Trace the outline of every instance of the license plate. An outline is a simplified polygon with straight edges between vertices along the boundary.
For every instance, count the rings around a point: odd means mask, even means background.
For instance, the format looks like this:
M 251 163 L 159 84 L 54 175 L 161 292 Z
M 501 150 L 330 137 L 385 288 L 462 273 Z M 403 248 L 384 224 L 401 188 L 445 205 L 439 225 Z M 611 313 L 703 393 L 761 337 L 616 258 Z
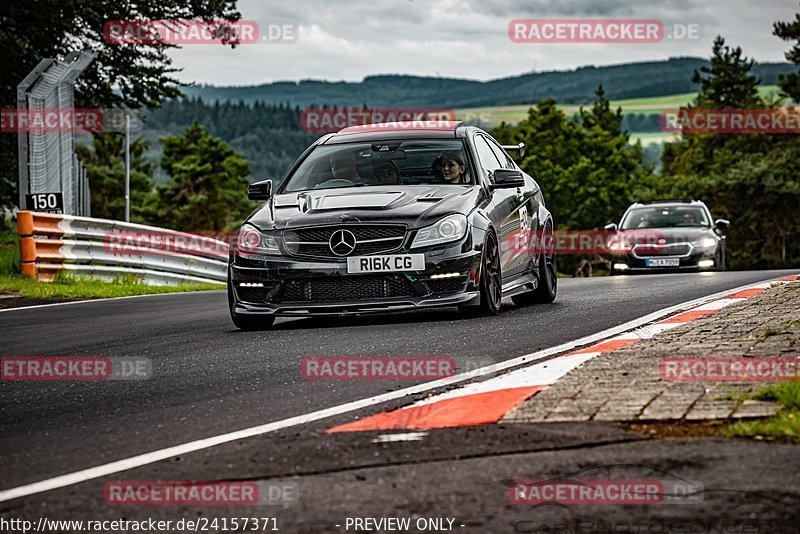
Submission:
M 370 273 L 412 271 L 422 271 L 425 267 L 425 259 L 424 254 L 406 254 L 404 255 L 391 255 L 357 256 L 347 258 L 347 272 L 351 274 L 364 273 Z
M 677 258 L 659 258 L 657 259 L 648 259 L 645 261 L 646 267 L 678 267 L 681 261 Z

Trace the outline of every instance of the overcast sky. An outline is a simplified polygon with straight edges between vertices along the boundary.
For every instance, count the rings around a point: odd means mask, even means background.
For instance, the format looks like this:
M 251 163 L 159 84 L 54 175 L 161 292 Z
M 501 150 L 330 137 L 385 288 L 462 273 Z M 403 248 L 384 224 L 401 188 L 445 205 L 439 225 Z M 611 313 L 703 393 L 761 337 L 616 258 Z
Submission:
M 777 20 L 791 20 L 800 9 L 798 0 L 650 0 L 637 2 L 613 0 L 240 0 L 238 6 L 244 20 L 296 24 L 299 38 L 292 44 L 243 45 L 234 50 L 218 45 L 188 45 L 171 53 L 182 81 L 221 85 L 252 85 L 281 80 L 319 79 L 357 81 L 374 74 L 406 74 L 487 80 L 535 71 L 560 70 L 586 65 L 604 65 L 681 56 L 708 56 L 714 36 L 721 33 L 728 43 L 743 47 L 745 54 L 759 61 L 782 61 L 789 46 L 772 35 L 772 23 Z M 645 44 L 513 44 L 507 34 L 510 20 L 520 18 L 560 18 L 659 19 L 668 30 L 674 24 L 699 26 L 702 35 L 699 39 Z

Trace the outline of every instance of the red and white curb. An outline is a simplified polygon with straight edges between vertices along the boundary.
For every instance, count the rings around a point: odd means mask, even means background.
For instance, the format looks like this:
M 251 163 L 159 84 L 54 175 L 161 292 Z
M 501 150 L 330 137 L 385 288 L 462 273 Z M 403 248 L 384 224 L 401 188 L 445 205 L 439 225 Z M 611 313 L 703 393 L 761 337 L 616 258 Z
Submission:
M 732 290 L 723 296 L 680 312 L 654 323 L 648 324 L 546 361 L 518 369 L 499 376 L 436 395 L 402 408 L 380 413 L 330 428 L 327 433 L 384 430 L 423 430 L 496 423 L 517 406 L 558 380 L 571 371 L 590 359 L 652 337 L 663 331 L 683 325 L 716 312 L 723 308 L 764 292 L 775 283 L 788 283 L 800 280 L 800 274 Z

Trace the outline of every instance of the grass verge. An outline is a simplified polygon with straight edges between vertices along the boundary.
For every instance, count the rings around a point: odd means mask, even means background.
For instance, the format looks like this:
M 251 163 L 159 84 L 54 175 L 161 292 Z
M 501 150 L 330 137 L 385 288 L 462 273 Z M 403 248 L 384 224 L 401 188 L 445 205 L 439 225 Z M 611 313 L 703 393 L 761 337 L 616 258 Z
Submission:
M 728 435 L 740 437 L 750 437 L 760 439 L 769 438 L 800 443 L 800 380 L 789 381 L 763 387 L 751 397 L 757 400 L 772 401 L 778 402 L 782 407 L 776 415 L 768 418 L 749 421 L 740 421 L 729 426 L 726 431 Z
M 67 299 L 72 298 L 105 298 L 137 295 L 225 289 L 223 285 L 215 284 L 185 284 L 174 286 L 153 286 L 144 284 L 132 276 L 118 278 L 112 281 L 104 281 L 68 276 L 58 276 L 54 282 L 48 283 L 35 281 L 16 275 L 0 275 L 0 293 L 11 293 L 17 296 L 35 298 Z

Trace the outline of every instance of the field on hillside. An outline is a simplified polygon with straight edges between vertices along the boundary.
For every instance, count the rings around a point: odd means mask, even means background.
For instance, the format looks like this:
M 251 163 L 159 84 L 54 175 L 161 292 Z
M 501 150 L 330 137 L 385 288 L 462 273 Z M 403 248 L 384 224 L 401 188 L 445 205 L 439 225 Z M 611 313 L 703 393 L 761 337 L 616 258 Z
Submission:
M 503 122 L 515 124 L 522 121 L 527 115 L 530 105 L 514 105 L 512 106 L 500 106 L 459 109 L 455 110 L 458 119 L 478 123 L 485 127 L 494 127 Z M 696 97 L 696 93 L 681 94 L 611 101 L 612 108 L 621 107 L 623 114 L 637 114 L 658 115 L 667 110 L 676 109 L 689 103 Z M 672 139 L 674 134 L 657 131 L 651 132 L 638 132 L 631 135 L 631 141 L 641 140 L 644 145 L 656 142 L 664 142 Z M 772 85 L 759 87 L 759 93 L 764 97 L 776 97 L 779 87 Z M 577 105 L 558 105 L 559 109 L 570 115 L 578 112 L 581 106 Z

